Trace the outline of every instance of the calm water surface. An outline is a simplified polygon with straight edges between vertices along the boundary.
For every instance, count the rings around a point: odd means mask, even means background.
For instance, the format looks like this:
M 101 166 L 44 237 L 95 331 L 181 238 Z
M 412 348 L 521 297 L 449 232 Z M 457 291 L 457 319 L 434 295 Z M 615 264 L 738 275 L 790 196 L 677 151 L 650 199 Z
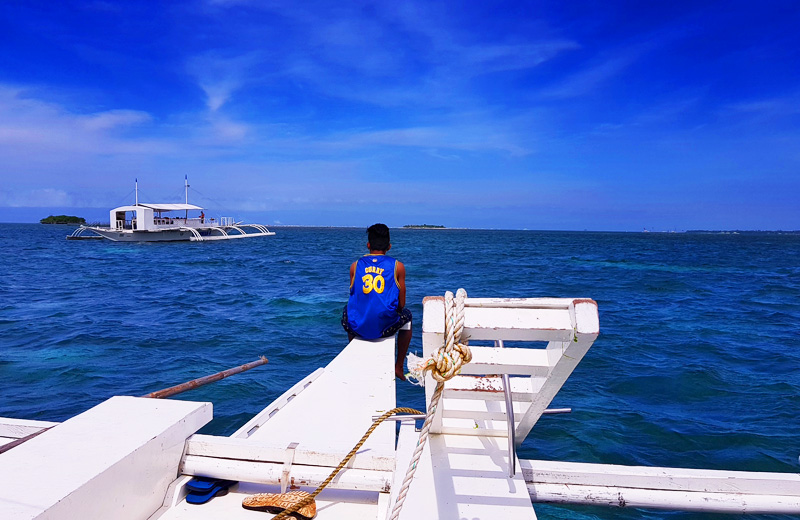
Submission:
M 800 235 L 720 235 L 448 230 L 392 230 L 392 254 L 406 263 L 409 308 L 420 319 L 422 297 L 464 287 L 472 297 L 591 297 L 599 303 L 601 335 L 551 405 L 574 408 L 573 414 L 543 417 L 521 448 L 520 457 L 604 463 L 800 473 L 800 415 Z M 215 419 L 202 432 L 227 435 L 307 373 L 329 362 L 347 343 L 338 318 L 348 295 L 348 265 L 366 250 L 364 229 L 276 228 L 277 236 L 250 240 L 207 243 L 127 244 L 104 241 L 65 241 L 72 227 L 0 223 L 0 416 L 62 421 L 114 395 L 139 395 L 267 356 L 270 364 L 182 395 L 184 399 L 214 402 Z M 718 518 L 714 515 L 636 510 L 535 505 L 541 519 Z M 425 409 L 423 390 L 400 383 L 397 404 Z M 418 320 L 411 349 L 421 353 L 421 328 Z

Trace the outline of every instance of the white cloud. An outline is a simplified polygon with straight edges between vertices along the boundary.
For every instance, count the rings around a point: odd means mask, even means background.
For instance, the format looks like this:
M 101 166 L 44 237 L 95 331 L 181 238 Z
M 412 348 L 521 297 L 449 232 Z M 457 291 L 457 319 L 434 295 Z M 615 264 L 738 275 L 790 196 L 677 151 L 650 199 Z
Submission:
M 251 81 L 254 74 L 263 59 L 259 51 L 244 53 L 238 53 L 231 51 L 214 50 L 195 56 L 188 60 L 187 67 L 190 74 L 196 78 L 200 86 L 206 92 L 208 109 L 212 112 L 217 112 L 233 95 L 241 87 Z
M 127 110 L 111 110 L 88 115 L 70 113 L 62 107 L 56 104 L 28 97 L 25 89 L 0 85 L 0 154 L 19 158 L 25 152 L 36 155 L 55 152 L 71 154 L 86 152 L 92 153 L 101 152 L 124 151 L 128 143 L 112 136 L 113 132 L 131 127 L 150 120 L 150 116 L 143 112 Z
M 70 194 L 63 190 L 51 188 L 46 188 L 16 192 L 7 192 L 4 190 L 0 192 L 0 207 L 69 207 L 73 206 L 73 200 Z
M 94 131 L 101 131 L 132 126 L 137 124 L 151 121 L 151 116 L 145 112 L 129 110 L 111 110 L 109 111 L 95 114 L 82 118 L 83 125 L 87 130 Z

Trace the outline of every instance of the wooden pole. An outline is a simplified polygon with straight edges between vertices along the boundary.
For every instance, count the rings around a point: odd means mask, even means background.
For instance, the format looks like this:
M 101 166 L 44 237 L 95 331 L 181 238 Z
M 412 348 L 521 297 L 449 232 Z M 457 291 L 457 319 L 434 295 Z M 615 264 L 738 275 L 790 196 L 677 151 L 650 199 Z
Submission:
M 178 385 L 142 396 L 140 397 L 157 398 L 164 398 L 220 380 L 231 375 L 237 374 L 267 363 L 267 357 L 261 356 L 259 360 L 197 379 Z M 0 454 L 5 452 L 37 436 L 54 427 L 55 425 L 40 430 L 31 434 L 6 444 L 0 446 Z
M 216 373 L 212 375 L 206 376 L 184 383 L 141 396 L 149 398 L 166 398 L 222 379 L 231 375 L 237 374 L 267 363 L 267 357 L 261 356 L 259 360 L 250 363 Z
M 0 454 L 1 454 L 37 436 L 54 427 L 54 425 L 42 429 L 26 436 L 15 440 L 0 446 Z

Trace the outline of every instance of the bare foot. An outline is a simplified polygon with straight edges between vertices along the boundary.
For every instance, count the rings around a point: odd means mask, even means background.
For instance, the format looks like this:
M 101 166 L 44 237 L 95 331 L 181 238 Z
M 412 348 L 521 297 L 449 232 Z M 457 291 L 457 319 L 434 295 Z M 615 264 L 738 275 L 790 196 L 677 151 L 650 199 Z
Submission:
M 403 372 L 402 368 L 397 368 L 396 366 L 395 370 L 395 374 L 397 378 L 403 381 L 406 381 L 406 378 Z

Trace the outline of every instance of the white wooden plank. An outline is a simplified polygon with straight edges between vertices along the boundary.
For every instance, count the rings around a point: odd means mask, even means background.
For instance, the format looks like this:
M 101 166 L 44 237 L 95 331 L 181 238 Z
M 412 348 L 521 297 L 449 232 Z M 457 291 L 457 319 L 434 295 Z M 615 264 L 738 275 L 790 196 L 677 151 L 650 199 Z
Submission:
M 557 348 L 548 347 L 547 353 L 558 360 L 557 361 L 544 381 L 532 379 L 532 386 L 541 381 L 542 387 L 535 393 L 529 408 L 518 424 L 516 434 L 516 441 L 518 446 L 523 442 L 536 422 L 566 381 L 591 346 L 597 334 L 593 333 L 590 334 L 576 334 L 575 341 L 565 342 Z M 596 313 L 596 307 L 588 306 L 593 308 Z
M 545 349 L 525 348 L 514 348 L 484 347 L 476 346 L 471 348 L 472 361 L 462 367 L 461 374 L 468 375 L 499 374 L 526 375 L 546 376 L 551 368 L 548 359 L 548 353 Z
M 21 520 L 38 517 L 47 518 L 113 518 L 122 520 L 146 518 L 162 504 L 165 491 L 175 477 L 186 437 L 211 420 L 211 404 L 171 400 L 161 400 L 130 397 L 114 397 L 97 406 L 58 425 L 25 443 L 0 455 L 0 517 Z
M 299 442 L 302 449 L 311 449 L 336 447 L 338 451 L 349 451 L 372 424 L 372 417 L 383 413 L 395 407 L 394 337 L 375 341 L 353 340 L 324 370 L 315 381 L 284 406 L 248 438 L 266 442 L 274 446 L 286 446 L 292 442 Z M 363 446 L 363 452 L 377 455 L 393 455 L 395 442 L 395 425 L 386 421 L 377 428 Z
M 537 502 L 627 507 L 713 513 L 766 514 L 800 514 L 800 496 L 761 495 L 750 495 L 734 493 L 713 493 L 664 490 L 648 490 L 644 489 L 558 484 L 528 484 L 531 500 Z
M 265 442 L 259 442 L 253 439 L 246 439 L 195 434 L 187 440 L 185 454 L 195 456 L 282 464 L 286 451 L 286 446 L 281 447 Z M 314 449 L 304 449 L 302 439 L 294 452 L 293 465 L 323 466 L 332 468 L 337 466 L 350 450 L 344 451 L 337 447 L 333 446 L 326 448 L 318 446 Z M 393 471 L 395 463 L 394 455 L 386 454 L 376 455 L 367 450 L 362 450 L 351 458 L 346 467 L 357 469 L 364 469 L 384 471 Z
M 520 470 L 513 479 L 508 477 L 507 439 L 472 436 L 431 435 L 424 449 L 400 516 L 400 520 L 415 520 L 433 518 L 444 520 L 477 519 L 531 520 L 536 518 L 525 483 Z M 398 468 L 407 468 L 408 461 L 398 460 Z
M 464 316 L 464 333 L 471 339 L 477 340 L 492 339 L 537 341 L 549 341 L 554 340 L 565 341 L 571 338 L 574 332 L 568 309 L 554 309 L 520 308 L 513 309 L 501 308 L 479 308 L 465 307 Z
M 465 302 L 464 319 L 464 334 L 471 339 L 478 340 L 493 339 L 529 341 L 566 341 L 571 339 L 575 330 L 573 321 L 575 301 L 583 302 L 592 300 L 584 300 L 537 298 L 509 299 L 496 298 L 467 298 Z M 428 297 L 423 300 L 424 309 L 423 332 L 444 333 L 444 299 L 440 297 Z
M 501 437 L 505 438 L 507 435 L 507 422 L 504 420 L 464 419 L 448 417 L 443 417 L 441 423 L 441 434 L 456 435 L 468 435 L 490 437 Z
M 566 310 L 577 300 L 570 298 L 548 298 L 542 297 L 540 298 L 466 298 L 465 302 L 465 306 L 471 307 L 488 308 L 502 308 L 523 309 L 527 308 L 540 309 L 547 309 Z
M 181 469 L 182 474 L 203 476 L 264 484 L 280 485 L 283 464 L 214 458 L 189 455 L 184 457 Z M 335 489 L 389 492 L 391 487 L 392 472 L 346 468 L 341 470 L 328 486 Z M 335 467 L 309 466 L 293 464 L 291 468 L 289 486 L 316 487 L 324 481 Z
M 723 493 L 745 493 L 771 495 L 800 495 L 800 474 L 786 473 L 751 472 L 677 468 L 628 466 L 603 464 L 532 460 L 521 460 L 520 465 L 527 481 L 538 483 L 562 483 L 570 485 L 607 486 L 680 491 Z
M 389 516 L 394 508 L 397 496 L 401 489 L 406 476 L 413 453 L 418 444 L 419 434 L 416 430 L 415 422 L 401 422 L 399 429 L 396 453 L 396 469 L 394 473 L 387 515 L 383 517 L 378 517 L 378 520 L 387 520 Z
M 446 382 L 443 397 L 453 399 L 478 399 L 488 401 L 505 401 L 502 377 L 482 377 L 467 375 L 457 376 Z M 514 401 L 525 401 L 530 402 L 532 398 L 532 388 L 530 378 L 522 378 L 510 377 L 512 397 Z
M 274 485 L 253 484 L 242 482 L 230 489 L 227 495 L 217 496 L 201 506 L 189 504 L 182 500 L 170 509 L 161 511 L 148 520 L 268 520 L 272 518 L 272 514 L 244 509 L 241 505 L 244 498 L 256 493 L 277 493 L 281 490 Z M 370 491 L 357 491 L 326 488 L 316 497 L 317 515 L 313 520 L 376 520 L 379 507 L 379 493 Z M 304 488 L 303 491 L 312 492 L 314 488 Z
M 599 316 L 597 308 L 597 304 L 594 300 L 588 299 L 578 299 L 574 301 L 574 306 L 572 310 L 574 313 L 572 320 L 575 324 L 575 329 L 578 334 L 594 335 L 595 339 L 599 331 Z
M 283 407 L 295 398 L 325 371 L 321 368 L 319 368 L 294 385 L 235 432 L 231 437 L 246 438 L 251 435 Z

